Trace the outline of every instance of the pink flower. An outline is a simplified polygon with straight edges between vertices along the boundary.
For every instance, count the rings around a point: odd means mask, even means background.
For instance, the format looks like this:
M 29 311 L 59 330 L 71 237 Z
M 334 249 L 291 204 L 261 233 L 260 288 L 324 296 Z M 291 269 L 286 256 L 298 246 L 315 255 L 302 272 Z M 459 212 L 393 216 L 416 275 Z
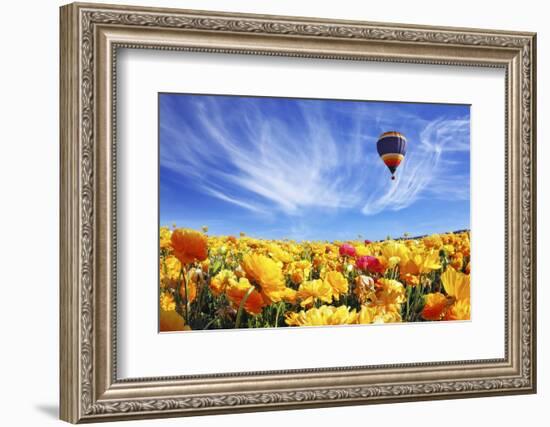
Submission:
M 362 270 L 366 270 L 368 265 L 368 261 L 367 256 L 360 256 L 356 261 L 356 265 L 358 269 Z
M 372 273 L 381 273 L 384 269 L 377 257 L 371 256 L 360 256 L 356 262 L 356 266 L 360 269 L 364 271 L 368 271 Z
M 341 256 L 346 256 L 353 257 L 356 255 L 356 251 L 354 247 L 351 244 L 345 243 L 341 245 L 339 249 L 339 252 Z

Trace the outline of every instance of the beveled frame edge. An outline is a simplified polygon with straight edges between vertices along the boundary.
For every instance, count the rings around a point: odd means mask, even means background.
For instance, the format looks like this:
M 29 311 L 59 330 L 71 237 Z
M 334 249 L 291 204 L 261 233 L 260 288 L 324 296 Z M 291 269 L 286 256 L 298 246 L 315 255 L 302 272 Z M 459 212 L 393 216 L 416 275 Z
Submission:
M 61 7 L 60 135 L 61 139 L 60 262 L 60 417 L 71 422 L 203 414 L 465 397 L 499 394 L 531 393 L 536 391 L 535 252 L 536 245 L 535 120 L 535 65 L 536 36 L 532 33 L 464 29 L 258 15 L 252 15 L 90 4 L 73 4 Z M 360 51 L 370 42 L 370 55 L 383 57 L 393 49 L 392 61 L 412 62 L 421 54 L 436 50 L 440 63 L 505 64 L 508 70 L 507 89 L 508 186 L 509 206 L 507 221 L 510 288 L 509 292 L 510 334 L 506 360 L 474 364 L 451 363 L 387 367 L 371 370 L 337 370 L 231 376 L 227 375 L 185 380 L 174 378 L 144 379 L 133 382 L 116 382 L 111 350 L 111 295 L 98 278 L 108 277 L 111 271 L 110 258 L 110 216 L 102 214 L 112 209 L 111 179 L 112 153 L 107 150 L 113 117 L 109 96 L 114 82 L 107 76 L 114 62 L 116 46 L 144 47 L 133 38 L 138 30 L 144 33 L 158 32 L 156 43 L 148 42 L 152 47 L 174 49 L 166 40 L 183 32 L 194 39 L 195 50 L 225 51 L 210 45 L 226 40 L 226 50 L 255 54 L 254 44 L 269 36 L 283 44 L 269 54 L 304 56 L 316 49 L 315 57 L 341 57 L 367 56 Z

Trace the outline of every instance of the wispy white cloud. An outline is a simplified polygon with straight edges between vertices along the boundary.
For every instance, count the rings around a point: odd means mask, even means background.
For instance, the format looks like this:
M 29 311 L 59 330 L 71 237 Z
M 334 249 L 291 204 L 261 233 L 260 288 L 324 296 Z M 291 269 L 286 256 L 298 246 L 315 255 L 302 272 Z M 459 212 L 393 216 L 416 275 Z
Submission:
M 421 197 L 467 199 L 469 192 L 468 177 L 456 175 L 452 159 L 448 159 L 447 153 L 469 152 L 469 122 L 467 118 L 450 120 L 443 118 L 427 121 L 408 113 L 400 116 L 393 107 L 391 115 L 385 114 L 383 103 L 378 110 L 366 109 L 362 103 L 351 103 L 345 111 L 333 111 L 324 103 L 296 100 L 295 116 L 288 118 L 269 114 L 252 99 L 241 104 L 238 110 L 231 111 L 222 107 L 215 97 L 190 97 L 185 112 L 176 105 L 162 105 L 161 116 L 161 166 L 175 172 L 183 180 L 206 194 L 255 213 L 275 215 L 281 213 L 297 217 L 313 209 L 354 209 L 370 216 L 385 210 L 399 210 L 409 206 Z M 411 147 L 398 173 L 398 181 L 389 181 L 389 174 L 376 153 L 376 141 L 380 132 L 386 130 L 390 123 L 393 129 L 416 134 L 418 140 L 410 140 Z M 347 117 L 345 124 L 341 122 L 343 116 Z
M 231 197 L 227 195 L 220 191 L 210 188 L 206 185 L 202 185 L 205 192 L 215 197 L 232 204 L 236 205 L 254 212 L 265 214 L 269 213 L 260 207 L 256 205 L 237 199 Z

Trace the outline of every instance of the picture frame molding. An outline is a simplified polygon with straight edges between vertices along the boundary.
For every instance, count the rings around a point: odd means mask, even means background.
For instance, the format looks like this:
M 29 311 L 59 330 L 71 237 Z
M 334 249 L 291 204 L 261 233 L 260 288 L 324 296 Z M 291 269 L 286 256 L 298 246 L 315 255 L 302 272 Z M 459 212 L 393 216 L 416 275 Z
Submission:
M 75 3 L 60 8 L 60 165 L 60 418 L 73 423 L 138 418 L 145 418 L 408 401 L 536 392 L 536 54 L 535 33 L 378 23 L 93 4 Z M 382 61 L 455 66 L 498 67 L 506 69 L 506 161 L 505 260 L 506 267 L 505 348 L 503 359 L 329 368 L 117 380 L 116 291 L 116 57 L 119 48 L 168 50 L 367 61 Z

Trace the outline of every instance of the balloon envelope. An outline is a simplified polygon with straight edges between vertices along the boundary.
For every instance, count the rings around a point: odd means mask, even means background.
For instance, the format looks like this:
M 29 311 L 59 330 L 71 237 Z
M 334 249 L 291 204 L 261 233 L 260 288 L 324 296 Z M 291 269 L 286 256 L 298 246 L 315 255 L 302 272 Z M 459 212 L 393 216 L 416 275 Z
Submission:
M 394 173 L 404 158 L 406 151 L 407 142 L 406 138 L 402 133 L 394 131 L 382 133 L 377 142 L 377 151 L 381 158 L 392 174 L 392 179 L 394 179 Z

